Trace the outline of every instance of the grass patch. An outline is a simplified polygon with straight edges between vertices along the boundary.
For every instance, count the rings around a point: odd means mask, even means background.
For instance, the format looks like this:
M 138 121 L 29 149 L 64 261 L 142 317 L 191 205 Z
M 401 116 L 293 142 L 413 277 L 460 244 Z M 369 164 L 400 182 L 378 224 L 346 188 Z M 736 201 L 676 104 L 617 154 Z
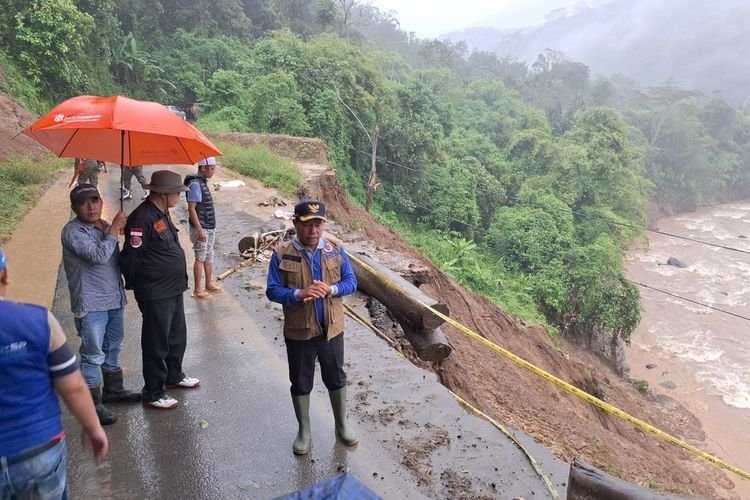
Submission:
M 36 200 L 41 186 L 45 183 L 55 174 L 70 164 L 69 160 L 56 159 L 35 160 L 27 157 L 13 156 L 0 163 L 0 242 L 7 240 L 23 215 Z
M 270 151 L 264 144 L 257 144 L 249 148 L 223 141 L 216 143 L 223 153 L 222 165 L 241 174 L 257 179 L 265 186 L 275 188 L 284 195 L 289 196 L 293 195 L 304 180 L 303 175 L 296 166 L 289 161 Z
M 506 312 L 514 316 L 545 326 L 553 337 L 556 331 L 552 326 L 547 324 L 545 317 L 540 313 L 532 296 L 531 291 L 524 277 L 515 275 L 507 270 L 500 262 L 490 256 L 479 247 L 459 238 L 448 237 L 442 232 L 422 226 L 410 224 L 392 212 L 382 212 L 376 207 L 373 211 L 373 215 L 378 221 L 399 233 L 425 256 L 464 287 L 486 297 Z
M 632 382 L 632 384 L 637 391 L 644 395 L 648 394 L 649 390 L 649 383 L 645 380 L 640 379 Z

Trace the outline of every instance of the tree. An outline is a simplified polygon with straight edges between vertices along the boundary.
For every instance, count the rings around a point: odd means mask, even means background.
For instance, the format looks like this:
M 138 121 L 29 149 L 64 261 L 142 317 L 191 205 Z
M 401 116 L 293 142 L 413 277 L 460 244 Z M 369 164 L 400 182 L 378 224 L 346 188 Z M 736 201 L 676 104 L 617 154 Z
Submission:
M 81 12 L 71 0 L 1 0 L 0 5 L 1 17 L 0 39 L 10 55 L 16 58 L 31 82 L 43 88 L 48 95 L 58 98 L 82 91 L 88 86 L 88 79 L 82 68 L 81 63 L 84 59 L 87 37 L 81 34 L 95 31 L 94 20 L 89 14 Z

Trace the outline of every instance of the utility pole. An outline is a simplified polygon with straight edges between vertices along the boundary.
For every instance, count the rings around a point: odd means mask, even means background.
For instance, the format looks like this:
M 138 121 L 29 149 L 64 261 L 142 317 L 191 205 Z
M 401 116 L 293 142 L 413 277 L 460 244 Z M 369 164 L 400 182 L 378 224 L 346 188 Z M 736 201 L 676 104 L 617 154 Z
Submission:
M 367 192 L 365 210 L 369 213 L 372 200 L 373 194 L 379 184 L 377 181 L 377 170 L 376 166 L 377 152 L 377 148 L 380 129 L 379 125 L 376 125 L 374 135 L 372 139 L 372 145 L 371 166 L 370 177 L 367 184 Z

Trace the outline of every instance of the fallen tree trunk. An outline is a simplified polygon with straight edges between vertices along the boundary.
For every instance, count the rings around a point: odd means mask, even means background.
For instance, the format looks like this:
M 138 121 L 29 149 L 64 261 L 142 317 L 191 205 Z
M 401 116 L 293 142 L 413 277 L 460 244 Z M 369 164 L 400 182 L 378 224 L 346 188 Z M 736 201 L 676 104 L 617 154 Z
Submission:
M 425 304 L 447 316 L 449 311 L 447 306 L 428 296 L 407 280 L 361 253 L 352 253 L 355 259 L 350 259 L 355 274 L 358 281 L 358 287 L 365 293 L 375 298 L 385 305 L 400 321 L 406 321 L 415 331 L 428 330 L 433 330 L 444 323 L 444 319 L 438 316 L 428 309 Z M 359 263 L 356 258 L 365 263 L 371 270 Z
M 400 322 L 406 338 L 410 343 L 421 360 L 432 362 L 442 361 L 451 354 L 453 347 L 440 329 L 441 328 L 437 328 L 430 330 L 425 329 L 413 331 L 408 325 Z
M 650 500 L 672 500 L 685 499 L 688 497 L 658 493 L 651 490 L 619 479 L 608 475 L 595 467 L 576 457 L 570 467 L 567 494 L 567 500 L 633 500 L 637 499 Z

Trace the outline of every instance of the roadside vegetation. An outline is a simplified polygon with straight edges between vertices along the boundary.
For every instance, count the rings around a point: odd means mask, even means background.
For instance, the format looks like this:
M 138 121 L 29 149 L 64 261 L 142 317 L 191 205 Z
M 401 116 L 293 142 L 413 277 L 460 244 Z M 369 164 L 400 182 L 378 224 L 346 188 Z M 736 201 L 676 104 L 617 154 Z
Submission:
M 289 196 L 293 195 L 304 179 L 298 168 L 288 160 L 272 152 L 263 144 L 257 144 L 248 148 L 223 141 L 215 143 L 223 153 L 221 160 L 222 165 L 241 174 L 257 179 L 265 186 L 277 189 L 283 194 Z
M 0 242 L 5 241 L 11 234 L 14 228 L 29 206 L 34 203 L 42 186 L 56 173 L 65 168 L 69 163 L 63 160 L 55 158 L 36 160 L 20 156 L 14 156 L 0 162 Z
M 200 102 L 199 126 L 208 131 L 276 133 L 320 138 L 328 144 L 329 159 L 353 199 L 363 202 L 370 169 L 371 138 L 379 125 L 378 182 L 372 211 L 399 230 L 456 279 L 523 317 L 545 322 L 562 335 L 589 341 L 602 334 L 627 343 L 640 318 L 638 289 L 624 279 L 623 254 L 645 223 L 648 200 L 683 211 L 709 202 L 750 196 L 750 114 L 721 100 L 669 84 L 644 88 L 622 76 L 592 78 L 587 66 L 555 51 L 544 51 L 532 65 L 488 52 L 469 51 L 464 44 L 420 39 L 402 30 L 393 15 L 360 1 L 218 0 L 214 2 L 49 0 L 44 10 L 22 0 L 0 0 L 0 48 L 8 65 L 3 88 L 34 108 L 78 93 L 123 94 L 173 104 Z M 261 147 L 247 153 L 223 143 L 226 165 L 290 194 L 302 178 Z M 8 83 L 23 74 L 27 85 Z M 103 36 L 80 37 L 95 30 Z

